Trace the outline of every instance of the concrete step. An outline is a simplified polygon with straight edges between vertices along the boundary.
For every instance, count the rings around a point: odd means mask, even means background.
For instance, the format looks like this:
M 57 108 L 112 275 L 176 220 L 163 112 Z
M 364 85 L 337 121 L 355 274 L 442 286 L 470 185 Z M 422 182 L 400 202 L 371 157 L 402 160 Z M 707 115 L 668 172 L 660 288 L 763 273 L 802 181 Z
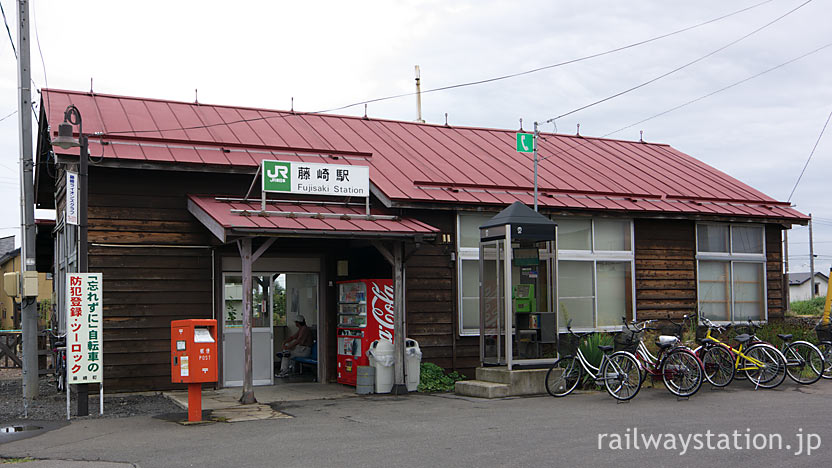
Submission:
M 509 385 L 497 383 L 475 380 L 457 381 L 455 387 L 455 393 L 459 395 L 483 398 L 500 398 L 509 396 Z
M 529 395 L 542 394 L 546 393 L 544 381 L 548 369 L 532 369 L 514 370 L 510 371 L 505 367 L 481 367 L 476 369 L 476 380 L 509 385 L 509 395 Z

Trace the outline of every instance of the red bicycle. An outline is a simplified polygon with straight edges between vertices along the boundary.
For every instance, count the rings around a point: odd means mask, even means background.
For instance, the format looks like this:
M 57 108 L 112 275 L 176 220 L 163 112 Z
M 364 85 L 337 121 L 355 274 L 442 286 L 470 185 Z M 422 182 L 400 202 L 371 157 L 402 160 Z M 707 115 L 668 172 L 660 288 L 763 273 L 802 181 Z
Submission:
M 621 350 L 629 351 L 635 355 L 640 367 L 642 381 L 649 375 L 653 381 L 661 379 L 670 392 L 679 397 L 689 397 L 695 394 L 701 387 L 704 376 L 704 369 L 701 361 L 690 348 L 682 345 L 679 336 L 661 335 L 657 338 L 658 353 L 655 357 L 643 343 L 643 333 L 648 330 L 657 330 L 648 326 L 657 320 L 650 320 L 639 323 L 633 322 L 628 325 L 626 318 L 622 318 L 624 325 L 621 332 L 615 338 L 616 351 Z M 676 335 L 680 335 L 684 324 L 670 322 L 678 328 Z

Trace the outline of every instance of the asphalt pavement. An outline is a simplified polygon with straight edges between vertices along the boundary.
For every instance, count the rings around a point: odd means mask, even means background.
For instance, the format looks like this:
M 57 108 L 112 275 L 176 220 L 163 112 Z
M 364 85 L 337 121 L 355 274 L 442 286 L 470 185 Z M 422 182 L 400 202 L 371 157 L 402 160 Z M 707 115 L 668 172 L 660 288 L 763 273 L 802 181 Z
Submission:
M 823 381 L 805 388 L 788 381 L 776 390 L 755 390 L 746 382 L 734 382 L 727 389 L 714 390 L 706 384 L 691 400 L 677 400 L 658 383 L 655 388 L 645 388 L 632 402 L 618 404 L 603 392 L 580 393 L 563 398 L 537 397 L 485 400 L 443 395 L 373 396 L 346 399 L 285 402 L 277 408 L 293 418 L 183 426 L 165 419 L 143 416 L 116 419 L 82 420 L 31 438 L 0 444 L 0 456 L 60 460 L 89 460 L 126 463 L 141 467 L 321 467 L 325 466 L 360 467 L 584 466 L 599 467 L 717 466 L 788 467 L 827 466 L 832 458 L 832 381 Z M 657 449 L 650 440 L 659 440 Z

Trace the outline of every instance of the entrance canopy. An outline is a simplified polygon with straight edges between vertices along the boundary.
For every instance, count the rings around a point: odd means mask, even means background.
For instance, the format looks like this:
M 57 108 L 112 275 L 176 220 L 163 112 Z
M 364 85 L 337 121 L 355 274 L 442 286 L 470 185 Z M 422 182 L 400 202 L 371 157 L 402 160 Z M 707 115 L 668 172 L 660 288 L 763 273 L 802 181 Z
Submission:
M 267 201 L 264 209 L 259 200 L 253 200 L 191 195 L 188 200 L 188 210 L 223 243 L 236 238 L 258 236 L 267 237 L 271 236 L 338 237 L 379 239 L 433 237 L 440 230 L 416 219 L 386 214 L 372 209 L 368 216 L 364 204 L 350 204 L 330 202 L 305 202 Z

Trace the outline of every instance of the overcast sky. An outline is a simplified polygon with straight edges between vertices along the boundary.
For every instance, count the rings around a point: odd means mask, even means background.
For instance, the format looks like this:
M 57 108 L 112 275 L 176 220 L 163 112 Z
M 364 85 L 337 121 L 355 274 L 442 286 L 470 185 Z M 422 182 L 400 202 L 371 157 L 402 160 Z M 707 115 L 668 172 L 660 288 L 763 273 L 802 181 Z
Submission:
M 296 111 L 316 111 L 374 98 L 413 91 L 414 64 L 421 65 L 423 90 L 518 72 L 615 48 L 687 27 L 756 4 L 762 0 L 685 2 L 679 1 L 425 1 L 191 2 L 36 1 L 31 1 L 32 67 L 35 85 L 88 91 L 93 77 L 95 92 L 192 101 L 197 88 L 200 102 L 288 109 L 293 96 Z M 674 112 L 612 135 L 617 138 L 637 140 L 641 129 L 647 141 L 667 143 L 743 181 L 777 199 L 785 202 L 832 108 L 832 47 Z M 611 55 L 502 81 L 423 95 L 423 115 L 428 122 L 442 123 L 446 112 L 451 125 L 517 128 L 522 117 L 524 128 L 637 85 L 723 47 L 802 4 L 806 0 L 773 0 L 747 12 L 674 36 Z M 556 121 L 560 133 L 573 133 L 580 122 L 582 135 L 601 136 L 741 80 L 832 42 L 828 21 L 832 16 L 830 0 L 814 0 L 771 26 L 690 67 L 626 95 Z M 832 206 L 829 188 L 832 172 L 832 129 L 830 125 L 792 199 L 799 210 L 815 217 L 816 270 L 827 271 L 832 260 Z M 0 124 L 0 235 L 19 234 L 18 120 L 15 114 Z M 0 39 L 0 119 L 17 109 L 17 64 L 7 36 Z M 410 120 L 417 118 L 413 96 L 368 105 L 370 117 Z M 808 271 L 808 228 L 790 230 L 791 271 Z M 16 1 L 1 0 L 16 44 Z M 363 105 L 339 113 L 363 115 Z M 36 29 L 44 60 L 37 48 Z

